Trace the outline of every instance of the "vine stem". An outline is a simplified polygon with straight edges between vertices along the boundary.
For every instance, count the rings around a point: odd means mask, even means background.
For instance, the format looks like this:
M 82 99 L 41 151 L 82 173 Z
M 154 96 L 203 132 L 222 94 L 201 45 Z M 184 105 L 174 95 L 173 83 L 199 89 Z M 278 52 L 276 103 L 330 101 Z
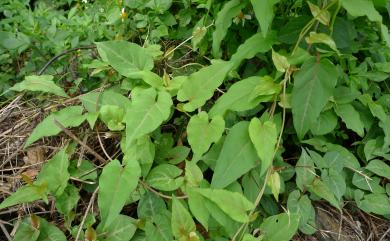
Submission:
M 99 188 L 98 186 L 93 193 L 90 200 L 86 210 L 84 214 L 83 218 L 81 222 L 76 236 L 75 241 L 78 241 L 79 239 L 80 234 L 84 224 L 89 211 L 91 208 L 93 204 L 96 197 L 97 192 L 98 194 Z

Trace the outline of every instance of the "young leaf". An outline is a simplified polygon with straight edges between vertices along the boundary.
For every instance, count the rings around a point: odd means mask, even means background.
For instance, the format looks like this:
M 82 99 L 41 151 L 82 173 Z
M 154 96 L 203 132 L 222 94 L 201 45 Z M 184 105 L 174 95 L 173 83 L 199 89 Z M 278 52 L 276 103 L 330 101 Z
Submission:
M 315 177 L 315 172 L 313 160 L 311 158 L 303 148 L 302 152 L 300 157 L 296 165 L 296 183 L 298 187 L 301 191 L 305 190 L 306 186 L 311 185 L 314 180 L 316 176 Z
M 187 209 L 183 206 L 177 198 L 173 197 L 172 204 L 172 220 L 171 218 L 172 232 L 173 234 L 177 239 L 185 241 L 187 240 L 191 240 L 190 238 L 194 235 L 196 235 L 195 230 L 196 232 L 196 227 L 194 222 L 190 214 Z
M 328 26 L 330 21 L 331 16 L 329 11 L 324 9 L 321 9 L 316 5 L 308 1 L 307 3 L 308 3 L 310 10 L 314 18 L 324 25 Z
M 199 188 L 194 190 L 217 205 L 221 210 L 234 220 L 240 222 L 244 223 L 249 221 L 249 218 L 246 212 L 254 208 L 254 205 L 241 194 L 236 192 L 232 192 L 227 190 L 221 189 L 209 189 Z
M 203 174 L 201 169 L 199 168 L 194 160 L 190 161 L 186 161 L 185 172 L 185 178 L 186 186 L 189 187 L 198 187 L 203 179 Z
M 366 167 L 366 169 L 378 175 L 386 178 L 389 180 L 390 180 L 390 166 L 381 160 L 375 159 L 376 160 L 371 160 Z
M 229 0 L 218 13 L 215 22 L 215 30 L 213 33 L 212 52 L 214 57 L 216 58 L 220 58 L 221 54 L 220 47 L 221 43 L 225 36 L 229 27 L 230 27 L 232 23 L 232 19 L 236 16 L 241 12 L 241 9 L 245 7 L 246 3 L 245 1 L 235 0 Z
M 118 215 L 112 223 L 105 228 L 103 229 L 101 225 L 98 226 L 97 231 L 99 236 L 99 240 L 102 241 L 129 241 L 133 236 L 134 235 L 137 228 L 135 224 L 136 220 L 133 219 L 125 215 Z
M 293 123 L 296 131 L 299 138 L 302 139 L 311 126 L 311 124 L 315 122 L 332 94 L 337 81 L 337 70 L 333 64 L 327 59 L 323 59 L 318 62 L 313 57 L 305 62 L 298 73 L 295 77 L 294 86 L 292 92 L 292 103 Z
M 123 76 L 128 76 L 135 72 L 143 70 L 151 70 L 153 67 L 153 58 L 146 49 L 136 44 L 124 41 L 108 41 L 104 42 L 96 42 L 97 49 L 102 59 L 107 62 L 116 70 Z
M 370 21 L 377 21 L 381 22 L 382 21 L 382 17 L 377 10 L 376 10 L 372 1 L 362 0 L 342 0 L 340 1 L 342 5 L 347 11 L 351 16 L 356 17 L 363 16 L 367 16 Z
M 39 225 L 38 223 L 37 227 L 33 222 L 33 217 L 28 217 L 23 219 L 18 228 L 13 239 L 13 241 L 25 241 L 27 240 L 32 241 L 36 241 L 38 238 L 40 234 L 40 228 L 39 230 L 40 223 L 38 218 Z
M 175 166 L 170 164 L 162 164 L 152 169 L 146 179 L 146 182 L 151 186 L 157 189 L 165 191 L 172 191 L 177 189 L 183 184 L 184 180 L 184 178 L 179 176 L 182 174 L 182 170 Z
M 37 125 L 26 142 L 25 147 L 27 147 L 39 139 L 43 137 L 51 136 L 59 134 L 63 130 L 54 122 L 57 121 L 65 127 L 76 127 L 80 125 L 86 119 L 85 115 L 82 115 L 83 108 L 80 106 L 71 106 L 63 109 L 57 112 L 51 114 L 45 118 L 42 122 Z
M 55 78 L 51 75 L 42 75 L 40 76 L 36 75 L 32 75 L 30 76 L 26 76 L 24 81 L 20 82 L 16 84 L 12 87 L 9 89 L 11 90 L 20 92 L 25 90 L 32 91 L 38 91 L 46 93 L 51 93 L 60 96 L 65 97 L 69 97 L 62 88 L 58 86 L 53 82 L 53 78 Z
M 188 199 L 188 204 L 192 214 L 203 226 L 207 231 L 208 229 L 208 225 L 210 214 L 206 206 L 205 205 L 205 197 L 204 197 L 195 190 L 190 188 L 187 189 Z
M 252 5 L 255 12 L 256 17 L 259 23 L 264 37 L 267 36 L 268 31 L 271 25 L 272 21 L 274 17 L 274 5 L 279 2 L 281 1 L 279 0 L 264 0 L 260 1 L 256 0 L 251 0 Z
M 284 56 L 278 53 L 273 50 L 272 51 L 272 58 L 274 65 L 278 71 L 283 73 L 287 71 L 289 69 L 290 65 L 287 58 Z
M 364 137 L 364 124 L 361 119 L 359 112 L 350 104 L 343 104 L 341 105 L 337 105 L 334 109 L 337 115 L 341 117 L 341 118 L 348 128 L 352 130 L 357 133 L 360 137 Z
M 275 146 L 277 142 L 277 132 L 275 123 L 269 121 L 261 122 L 258 118 L 254 117 L 251 121 L 249 125 L 249 135 L 252 142 L 254 146 L 261 161 L 261 167 L 260 176 L 262 176 L 268 169 L 271 165 L 273 160 L 275 150 Z
M 29 185 L 21 187 L 15 192 L 10 196 L 5 199 L 0 205 L 0 209 L 2 209 L 18 204 L 24 203 L 31 202 L 41 199 L 47 199 L 48 190 L 47 189 L 47 183 L 45 184 L 40 185 L 42 186 L 34 185 Z
M 44 165 L 39 174 L 35 183 L 34 184 L 38 185 L 42 185 L 46 183 L 48 185 L 48 189 L 53 195 L 58 196 L 62 194 L 67 185 L 70 175 L 68 171 L 69 163 L 69 156 L 67 152 L 65 147 L 64 149 L 60 151 L 51 159 Z
M 293 213 L 283 213 L 266 218 L 262 223 L 260 229 L 264 235 L 264 241 L 289 241 L 293 236 L 297 232 L 299 223 L 299 214 Z
M 55 225 L 48 222 L 44 219 L 43 218 L 39 218 L 40 222 L 40 234 L 37 240 L 38 241 L 49 241 L 47 240 L 54 241 L 65 241 L 67 240 L 66 237 L 60 229 L 55 226 Z
M 309 44 L 321 43 L 324 44 L 328 45 L 331 49 L 338 53 L 338 50 L 334 41 L 329 35 L 322 33 L 310 32 L 309 36 L 305 38 L 306 42 Z
M 164 121 L 169 117 L 171 109 L 172 103 L 171 97 L 167 92 L 163 91 L 158 92 L 152 88 L 146 89 L 142 89 L 138 88 L 133 90 L 132 94 L 133 96 L 133 100 L 131 104 L 127 109 L 126 114 L 124 119 L 126 123 L 126 149 L 128 149 L 133 142 L 135 140 L 153 131 Z
M 250 59 L 254 57 L 257 53 L 264 53 L 270 50 L 275 41 L 275 36 L 270 34 L 265 37 L 260 33 L 256 33 L 249 38 L 242 44 L 238 47 L 236 52 L 231 56 L 231 60 L 230 61 L 234 63 L 234 65 L 233 69 L 236 69 L 244 59 Z
M 258 155 L 257 157 L 256 151 L 250 139 L 248 131 L 249 122 L 241 121 L 232 127 L 230 131 L 227 136 L 220 154 L 216 163 L 212 180 L 211 185 L 214 188 L 223 188 L 227 186 L 233 182 L 259 164 Z
M 276 201 L 278 201 L 280 191 L 281 187 L 280 174 L 279 176 L 278 172 L 273 172 L 270 176 L 270 177 L 267 184 L 271 189 L 273 195 Z
M 108 164 L 104 167 L 101 175 L 99 179 L 99 186 L 98 205 L 100 210 L 100 214 L 103 225 L 103 229 L 107 228 L 116 219 L 131 193 L 134 191 L 137 186 L 139 177 L 141 176 L 141 172 L 139 164 L 135 161 L 131 161 L 127 162 L 126 166 L 122 168 L 118 160 L 113 160 Z
M 177 95 L 177 99 L 182 102 L 187 101 L 183 106 L 185 111 L 191 112 L 200 107 L 204 105 L 208 99 L 212 97 L 215 90 L 220 86 L 227 75 L 231 69 L 233 65 L 232 63 L 223 61 L 219 61 L 209 66 L 203 68 L 187 77 L 179 90 Z
M 209 118 L 207 113 L 203 111 L 200 113 L 191 117 L 187 127 L 188 141 L 191 146 L 193 152 L 196 157 L 199 157 L 207 151 L 210 147 L 212 143 L 216 143 L 222 135 L 224 131 L 225 123 L 222 117 L 218 116 L 214 117 L 209 123 Z
M 122 122 L 124 114 L 124 109 L 120 108 L 119 106 L 113 105 L 103 105 L 100 110 L 100 118 L 106 125 L 110 130 L 115 131 L 119 131 L 125 128 Z

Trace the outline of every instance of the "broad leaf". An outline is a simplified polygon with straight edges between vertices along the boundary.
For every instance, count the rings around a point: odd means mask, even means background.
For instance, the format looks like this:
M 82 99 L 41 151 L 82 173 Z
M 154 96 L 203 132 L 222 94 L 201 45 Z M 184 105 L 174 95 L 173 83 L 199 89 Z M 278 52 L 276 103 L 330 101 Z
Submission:
M 313 135 L 324 135 L 329 133 L 333 131 L 336 127 L 338 122 L 338 118 L 337 117 L 332 110 L 327 110 L 329 111 L 322 112 L 319 116 L 316 122 L 315 122 L 311 125 L 310 130 L 311 131 Z
M 249 110 L 255 107 L 260 103 L 264 101 L 268 101 L 272 100 L 274 94 L 278 93 L 280 90 L 280 86 L 274 83 L 272 79 L 267 77 L 260 77 L 254 76 L 239 81 L 235 83 L 218 99 L 209 112 L 209 116 L 213 118 L 218 115 L 224 115 L 227 110 L 238 111 L 242 111 Z
M 196 236 L 195 232 L 196 228 L 195 224 L 190 214 L 187 209 L 183 206 L 177 198 L 173 197 L 172 204 L 172 221 L 171 219 L 172 231 L 173 235 L 178 239 L 183 241 L 190 240 L 192 236 Z
M 341 117 L 341 118 L 348 128 L 352 130 L 357 133 L 360 137 L 364 137 L 364 124 L 361 119 L 359 112 L 350 104 L 344 104 L 342 105 L 338 105 L 334 108 L 337 115 Z
M 63 109 L 57 112 L 51 114 L 45 118 L 42 122 L 38 124 L 32 132 L 30 136 L 27 140 L 25 146 L 26 147 L 41 138 L 56 135 L 58 134 L 63 130 L 54 122 L 57 121 L 67 128 L 70 127 L 76 127 L 80 125 L 84 121 L 86 117 L 82 114 L 83 108 L 80 106 L 71 106 Z
M 144 195 L 143 195 L 138 204 L 137 209 L 137 214 L 139 218 L 153 220 L 157 214 L 166 209 L 165 201 L 155 194 L 151 192 L 148 192 Z
M 79 191 L 79 189 L 72 185 L 68 185 L 62 194 L 56 198 L 56 207 L 58 211 L 62 214 L 66 216 L 68 216 L 72 210 L 76 207 L 78 202 L 80 198 Z
M 345 178 L 342 174 L 342 173 L 335 169 L 330 169 L 326 172 L 325 170 L 322 174 L 321 178 L 326 186 L 330 189 L 338 200 L 341 200 L 342 196 L 344 195 L 346 191 L 346 187 Z
M 172 191 L 177 189 L 183 184 L 184 180 L 184 178 L 179 176 L 182 174 L 182 170 L 175 166 L 170 164 L 162 164 L 152 169 L 146 179 L 146 182 L 151 186 L 159 190 L 168 191 Z
M 340 205 L 338 200 L 335 197 L 331 189 L 326 185 L 318 178 L 316 178 L 311 185 L 308 185 L 308 190 L 313 193 L 329 202 L 331 204 L 335 207 L 339 209 L 340 209 Z
M 295 213 L 284 213 L 265 218 L 260 226 L 261 231 L 264 235 L 264 241 L 289 241 L 294 235 L 297 232 L 299 223 L 299 215 Z
M 40 219 L 40 234 L 37 240 L 38 241 L 65 241 L 67 240 L 66 237 L 62 231 L 57 227 L 55 225 L 48 222 L 45 219 L 41 218 Z
M 208 229 L 208 225 L 210 214 L 206 206 L 205 205 L 205 197 L 198 193 L 196 190 L 192 189 L 188 189 L 187 191 L 188 197 L 188 204 L 192 214 L 203 226 L 207 231 Z
M 268 31 L 271 25 L 272 21 L 274 17 L 274 8 L 273 10 L 274 5 L 280 1 L 281 0 L 264 0 L 260 1 L 256 0 L 251 0 L 252 5 L 255 12 L 256 17 L 260 25 L 262 32 L 263 36 L 267 36 Z
M 208 99 L 212 97 L 215 90 L 220 86 L 227 75 L 233 66 L 231 62 L 219 61 L 209 66 L 205 67 L 194 73 L 188 76 L 184 82 L 179 90 L 177 95 L 177 99 L 182 102 L 187 101 L 189 102 L 184 103 L 183 108 L 186 111 L 191 112 L 200 107 L 204 105 Z
M 48 190 L 47 189 L 47 183 L 44 183 L 46 184 L 40 186 L 36 185 L 29 185 L 20 187 L 19 189 L 10 196 L 3 201 L 0 205 L 0 209 L 2 209 L 18 204 L 24 203 L 31 202 L 41 199 L 47 199 Z
M 298 189 L 289 194 L 287 202 L 287 207 L 290 212 L 298 214 L 300 216 L 299 225 L 299 229 L 306 234 L 312 234 L 316 232 L 315 226 L 310 226 L 314 224 L 315 224 L 315 211 L 310 199 L 307 195 L 303 195 L 302 196 Z
M 223 188 L 227 186 L 233 182 L 253 168 L 259 164 L 259 160 L 255 149 L 250 139 L 248 131 L 249 122 L 242 121 L 233 126 L 229 132 L 225 140 L 223 147 L 219 156 L 217 160 L 211 184 L 212 187 L 217 188 Z
M 224 131 L 225 123 L 222 117 L 218 116 L 214 117 L 209 123 L 209 118 L 207 112 L 202 112 L 198 114 L 193 116 L 192 116 L 189 122 L 187 127 L 188 141 L 196 157 L 199 157 L 207 151 L 210 147 L 212 143 L 216 143 L 221 137 Z
M 53 195 L 58 196 L 62 194 L 67 185 L 70 175 L 68 171 L 69 163 L 69 156 L 65 148 L 59 152 L 43 166 L 39 174 L 35 183 L 33 184 L 42 185 L 46 183 L 48 185 L 48 189 Z
M 225 36 L 229 27 L 230 27 L 232 23 L 232 19 L 240 13 L 241 9 L 245 7 L 246 3 L 245 1 L 235 0 L 229 0 L 218 13 L 215 22 L 215 30 L 213 33 L 212 52 L 215 58 L 220 58 L 221 56 L 220 47 L 221 43 Z
M 69 97 L 62 88 L 58 86 L 53 82 L 53 78 L 55 78 L 51 75 L 43 75 L 39 76 L 35 75 L 30 75 L 32 76 L 26 76 L 24 81 L 21 82 L 16 84 L 12 87 L 11 86 L 10 90 L 18 91 L 18 92 L 27 90 L 30 91 L 38 91 L 46 93 L 51 93 L 60 96 L 65 97 Z
M 337 50 L 336 44 L 332 38 L 328 35 L 323 33 L 310 32 L 309 36 L 305 38 L 306 42 L 309 44 L 313 44 L 320 43 L 328 45 L 331 49 L 338 53 L 338 48 Z
M 386 178 L 389 180 L 390 180 L 390 166 L 381 160 L 375 159 L 376 160 L 371 160 L 366 167 L 366 169 L 378 175 Z
M 139 177 L 141 176 L 141 171 L 139 165 L 136 161 L 127 162 L 126 166 L 122 168 L 122 167 L 118 160 L 113 160 L 108 164 L 104 167 L 101 175 L 99 179 L 99 184 L 98 207 L 99 205 L 101 219 L 104 224 L 102 228 L 104 229 L 111 225 L 117 217 L 125 204 L 126 201 L 130 195 L 135 189 L 137 186 Z
M 201 182 L 203 179 L 203 175 L 202 171 L 198 166 L 194 160 L 190 160 L 192 161 L 186 161 L 185 172 L 185 177 L 186 187 L 196 187 L 200 186 Z
M 108 63 L 123 76 L 128 76 L 136 72 L 143 70 L 151 70 L 153 67 L 153 58 L 146 49 L 136 44 L 124 41 L 107 41 L 105 42 L 100 42 L 96 43 L 97 48 L 100 55 L 103 60 Z
M 119 131 L 125 128 L 122 122 L 124 114 L 124 109 L 120 108 L 119 106 L 113 105 L 103 105 L 100 110 L 100 118 L 106 125 L 110 130 L 115 131 Z
M 40 234 L 40 228 L 39 230 L 40 220 L 35 216 L 31 217 L 28 217 L 24 219 L 23 220 L 20 224 L 13 238 L 13 241 L 25 241 L 27 240 L 32 241 L 36 241 L 38 238 Z M 34 220 L 37 219 L 38 224 L 34 224 Z
M 133 97 L 131 105 L 127 108 L 125 117 L 124 119 L 126 123 L 126 149 L 128 149 L 133 142 L 144 135 L 149 133 L 153 131 L 164 121 L 169 117 L 171 109 L 172 103 L 171 97 L 167 92 L 163 91 L 157 91 L 152 88 L 146 89 L 142 89 L 138 88 L 133 90 L 132 95 Z
M 365 212 L 372 213 L 370 212 L 380 215 L 389 215 L 390 213 L 390 201 L 389 197 L 385 194 L 367 194 L 369 195 L 365 195 L 363 200 L 358 203 L 358 207 L 365 211 Z
M 308 185 L 312 184 L 315 178 L 315 172 L 313 160 L 311 158 L 305 150 L 306 149 L 302 149 L 302 152 L 300 157 L 297 163 L 296 164 L 296 183 L 298 187 L 301 191 L 304 191 Z
M 129 241 L 133 236 L 137 228 L 135 223 L 137 221 L 125 215 L 118 215 L 115 219 L 110 225 L 103 229 L 102 229 L 100 225 L 98 226 L 97 231 L 99 236 L 99 240 L 104 241 Z
M 273 160 L 274 155 L 277 141 L 277 134 L 276 125 L 272 121 L 268 121 L 262 122 L 256 117 L 251 120 L 249 127 L 249 135 L 252 142 L 254 146 L 261 161 L 261 167 L 260 176 L 262 176 L 268 169 L 271 165 Z
M 329 60 L 325 59 L 318 61 L 314 58 L 311 58 L 304 63 L 299 72 L 295 75 L 294 85 L 292 93 L 292 105 L 293 121 L 295 129 L 299 138 L 302 139 L 311 126 L 317 119 L 328 100 L 331 97 L 338 78 L 337 74 L 337 70 L 333 64 Z
M 155 214 L 153 218 L 153 222 L 149 221 L 146 222 L 145 228 L 146 240 L 149 241 L 159 240 L 164 241 L 172 241 L 173 239 L 172 235 L 171 222 L 171 213 L 167 210 L 163 210 L 163 212 L 158 214 Z
M 347 11 L 350 15 L 356 17 L 363 16 L 367 16 L 369 20 L 373 21 L 377 21 L 381 22 L 382 21 L 382 17 L 379 13 L 375 8 L 373 2 L 370 0 L 342 0 L 340 1 L 342 5 Z
M 139 163 L 141 168 L 141 172 L 143 177 L 146 177 L 150 170 L 152 166 L 154 158 L 155 158 L 155 146 L 151 140 L 149 136 L 145 135 L 145 136 L 138 138 L 127 150 L 123 150 L 124 155 L 123 160 L 124 164 L 125 163 L 129 160 L 137 160 Z M 126 140 L 126 138 L 123 138 L 121 142 L 121 146 L 124 148 Z
M 249 218 L 247 214 L 247 211 L 254 209 L 254 205 L 241 194 L 236 192 L 232 192 L 227 190 L 221 189 L 207 189 L 199 188 L 194 190 L 209 200 L 213 202 L 225 213 L 234 220 L 240 222 L 244 223 L 249 221 Z

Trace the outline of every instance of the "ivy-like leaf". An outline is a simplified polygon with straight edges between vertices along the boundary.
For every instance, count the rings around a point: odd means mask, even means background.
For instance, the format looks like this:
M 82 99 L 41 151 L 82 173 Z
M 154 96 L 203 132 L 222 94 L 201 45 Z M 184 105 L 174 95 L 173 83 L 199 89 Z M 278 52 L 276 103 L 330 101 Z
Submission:
M 141 170 L 138 162 L 134 161 L 128 162 L 123 169 L 118 160 L 113 160 L 108 164 L 104 167 L 101 175 L 99 179 L 99 189 L 98 202 L 102 223 L 104 223 L 102 228 L 104 229 L 111 225 L 115 221 L 129 196 L 134 191 L 137 186 L 139 177 L 141 176 Z
M 62 231 L 57 227 L 55 225 L 48 222 L 44 219 L 43 218 L 39 218 L 40 222 L 40 234 L 37 240 L 38 241 L 65 241 L 67 240 L 66 237 Z
M 191 112 L 200 107 L 204 105 L 208 99 L 212 97 L 215 90 L 220 86 L 227 75 L 233 66 L 231 62 L 219 61 L 211 65 L 203 68 L 187 77 L 179 90 L 177 94 L 177 99 L 182 102 L 187 101 L 189 102 L 184 103 L 183 108 L 186 111 Z
M 313 57 L 305 62 L 295 77 L 293 90 L 292 91 L 292 103 L 293 123 L 296 131 L 299 138 L 302 139 L 311 126 L 317 119 L 328 100 L 331 97 L 338 78 L 337 70 L 333 64 L 329 60 L 325 59 L 318 61 Z
M 135 223 L 137 221 L 125 215 L 118 215 L 113 221 L 110 225 L 103 229 L 101 225 L 98 226 L 97 231 L 99 235 L 99 240 L 104 241 L 129 241 L 133 236 L 137 228 Z
M 249 135 L 252 142 L 254 146 L 261 161 L 261 166 L 260 177 L 264 174 L 271 165 L 273 160 L 275 150 L 275 146 L 277 142 L 277 133 L 276 126 L 274 122 L 270 121 L 261 122 L 258 118 L 252 118 L 252 119 L 249 125 Z
M 146 182 L 151 186 L 157 189 L 165 191 L 172 191 L 177 189 L 183 184 L 184 180 L 184 178 L 179 176 L 182 174 L 182 170 L 179 168 L 173 165 L 169 164 L 162 164 L 152 169 L 147 177 Z
M 135 140 L 153 131 L 164 121 L 169 117 L 171 109 L 172 103 L 171 96 L 167 92 L 163 91 L 156 91 L 154 88 L 144 89 L 137 88 L 132 91 L 133 99 L 131 105 L 127 109 L 126 114 L 124 119 L 126 123 L 126 149 L 128 149 L 133 142 Z
M 358 203 L 358 207 L 363 210 L 369 213 L 374 213 L 380 215 L 389 215 L 390 213 L 390 201 L 389 197 L 385 194 L 369 194 L 365 195 L 363 200 Z
M 260 163 L 255 149 L 250 139 L 248 131 L 249 122 L 241 121 L 232 127 L 230 131 L 227 136 L 220 154 L 216 163 L 212 180 L 211 185 L 214 188 L 223 188 L 227 186 L 249 171 Z
M 299 225 L 299 229 L 306 234 L 312 234 L 316 232 L 315 226 L 311 226 L 316 224 L 315 223 L 315 211 L 313 206 L 308 196 L 307 195 L 303 195 L 302 196 L 298 189 L 294 191 L 289 194 L 289 195 L 287 203 L 288 210 L 292 213 L 296 213 L 300 216 Z
M 232 19 L 239 14 L 241 10 L 245 7 L 247 1 L 233 0 L 228 1 L 218 13 L 215 22 L 215 30 L 213 33 L 212 52 L 215 58 L 220 58 L 221 55 L 220 48 L 221 43 L 225 36 L 229 27 L 230 27 L 232 23 Z
M 347 11 L 350 15 L 356 17 L 363 16 L 367 16 L 370 21 L 377 21 L 381 22 L 382 21 L 382 17 L 377 10 L 376 10 L 372 1 L 364 0 L 342 0 L 340 1 L 342 5 Z
M 39 76 L 35 75 L 30 75 L 32 76 L 26 76 L 24 81 L 21 82 L 16 84 L 12 87 L 9 89 L 11 90 L 20 92 L 25 90 L 32 91 L 38 91 L 46 93 L 51 93 L 60 96 L 65 97 L 69 97 L 62 88 L 58 86 L 53 82 L 53 78 L 55 78 L 51 75 L 43 75 Z
M 254 205 L 241 194 L 236 192 L 232 192 L 227 190 L 221 189 L 211 189 L 199 188 L 194 190 L 206 198 L 214 203 L 225 213 L 234 220 L 240 222 L 244 223 L 249 221 L 249 218 L 246 212 L 254 208 Z
M 199 157 L 207 151 L 212 143 L 216 143 L 221 137 L 224 131 L 225 123 L 222 117 L 218 116 L 214 117 L 209 123 L 209 118 L 207 113 L 203 111 L 200 113 L 191 117 L 187 127 L 188 141 L 191 146 L 192 150 L 197 157 Z
M 134 43 L 123 41 L 108 41 L 104 42 L 96 42 L 97 49 L 102 59 L 107 62 L 116 70 L 123 76 L 128 76 L 136 72 L 143 70 L 151 70 L 153 67 L 153 58 L 146 49 Z
M 45 118 L 42 122 L 37 125 L 26 142 L 25 147 L 27 147 L 39 139 L 43 137 L 51 136 L 59 134 L 63 130 L 54 122 L 57 121 L 65 127 L 76 127 L 80 125 L 86 119 L 85 115 L 82 115 L 83 108 L 80 106 L 71 106 L 63 109 L 57 112 L 51 114 Z
M 280 0 L 264 0 L 260 1 L 256 0 L 251 0 L 252 5 L 255 12 L 256 17 L 260 25 L 262 32 L 263 36 L 267 36 L 268 31 L 271 25 L 272 21 L 274 17 L 274 10 L 273 8 L 276 3 L 280 2 Z
M 191 237 L 196 236 L 195 229 L 196 231 L 196 227 L 191 215 L 190 214 L 187 209 L 183 206 L 177 198 L 173 197 L 172 202 L 172 218 L 171 222 L 172 228 L 172 232 L 175 237 L 180 240 L 192 240 Z

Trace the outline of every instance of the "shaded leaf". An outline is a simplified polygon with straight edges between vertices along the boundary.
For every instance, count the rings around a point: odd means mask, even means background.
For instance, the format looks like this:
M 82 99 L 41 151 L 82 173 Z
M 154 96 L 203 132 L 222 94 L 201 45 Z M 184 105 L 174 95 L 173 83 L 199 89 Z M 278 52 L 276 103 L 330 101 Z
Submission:
M 281 0 L 265 0 L 261 1 L 255 0 L 251 0 L 252 5 L 255 12 L 255 14 L 261 28 L 263 36 L 267 36 L 268 31 L 271 25 L 272 21 L 274 17 L 274 8 L 273 10 L 274 5 L 280 1 Z
M 386 178 L 389 180 L 390 180 L 390 166 L 381 160 L 375 159 L 376 160 L 371 160 L 366 167 L 366 169 L 378 175 Z
M 350 104 L 345 104 L 341 105 L 337 105 L 335 108 L 335 111 L 337 115 L 341 117 L 341 118 L 348 128 L 352 130 L 362 137 L 364 136 L 364 125 L 360 117 L 360 115 L 358 111 Z

